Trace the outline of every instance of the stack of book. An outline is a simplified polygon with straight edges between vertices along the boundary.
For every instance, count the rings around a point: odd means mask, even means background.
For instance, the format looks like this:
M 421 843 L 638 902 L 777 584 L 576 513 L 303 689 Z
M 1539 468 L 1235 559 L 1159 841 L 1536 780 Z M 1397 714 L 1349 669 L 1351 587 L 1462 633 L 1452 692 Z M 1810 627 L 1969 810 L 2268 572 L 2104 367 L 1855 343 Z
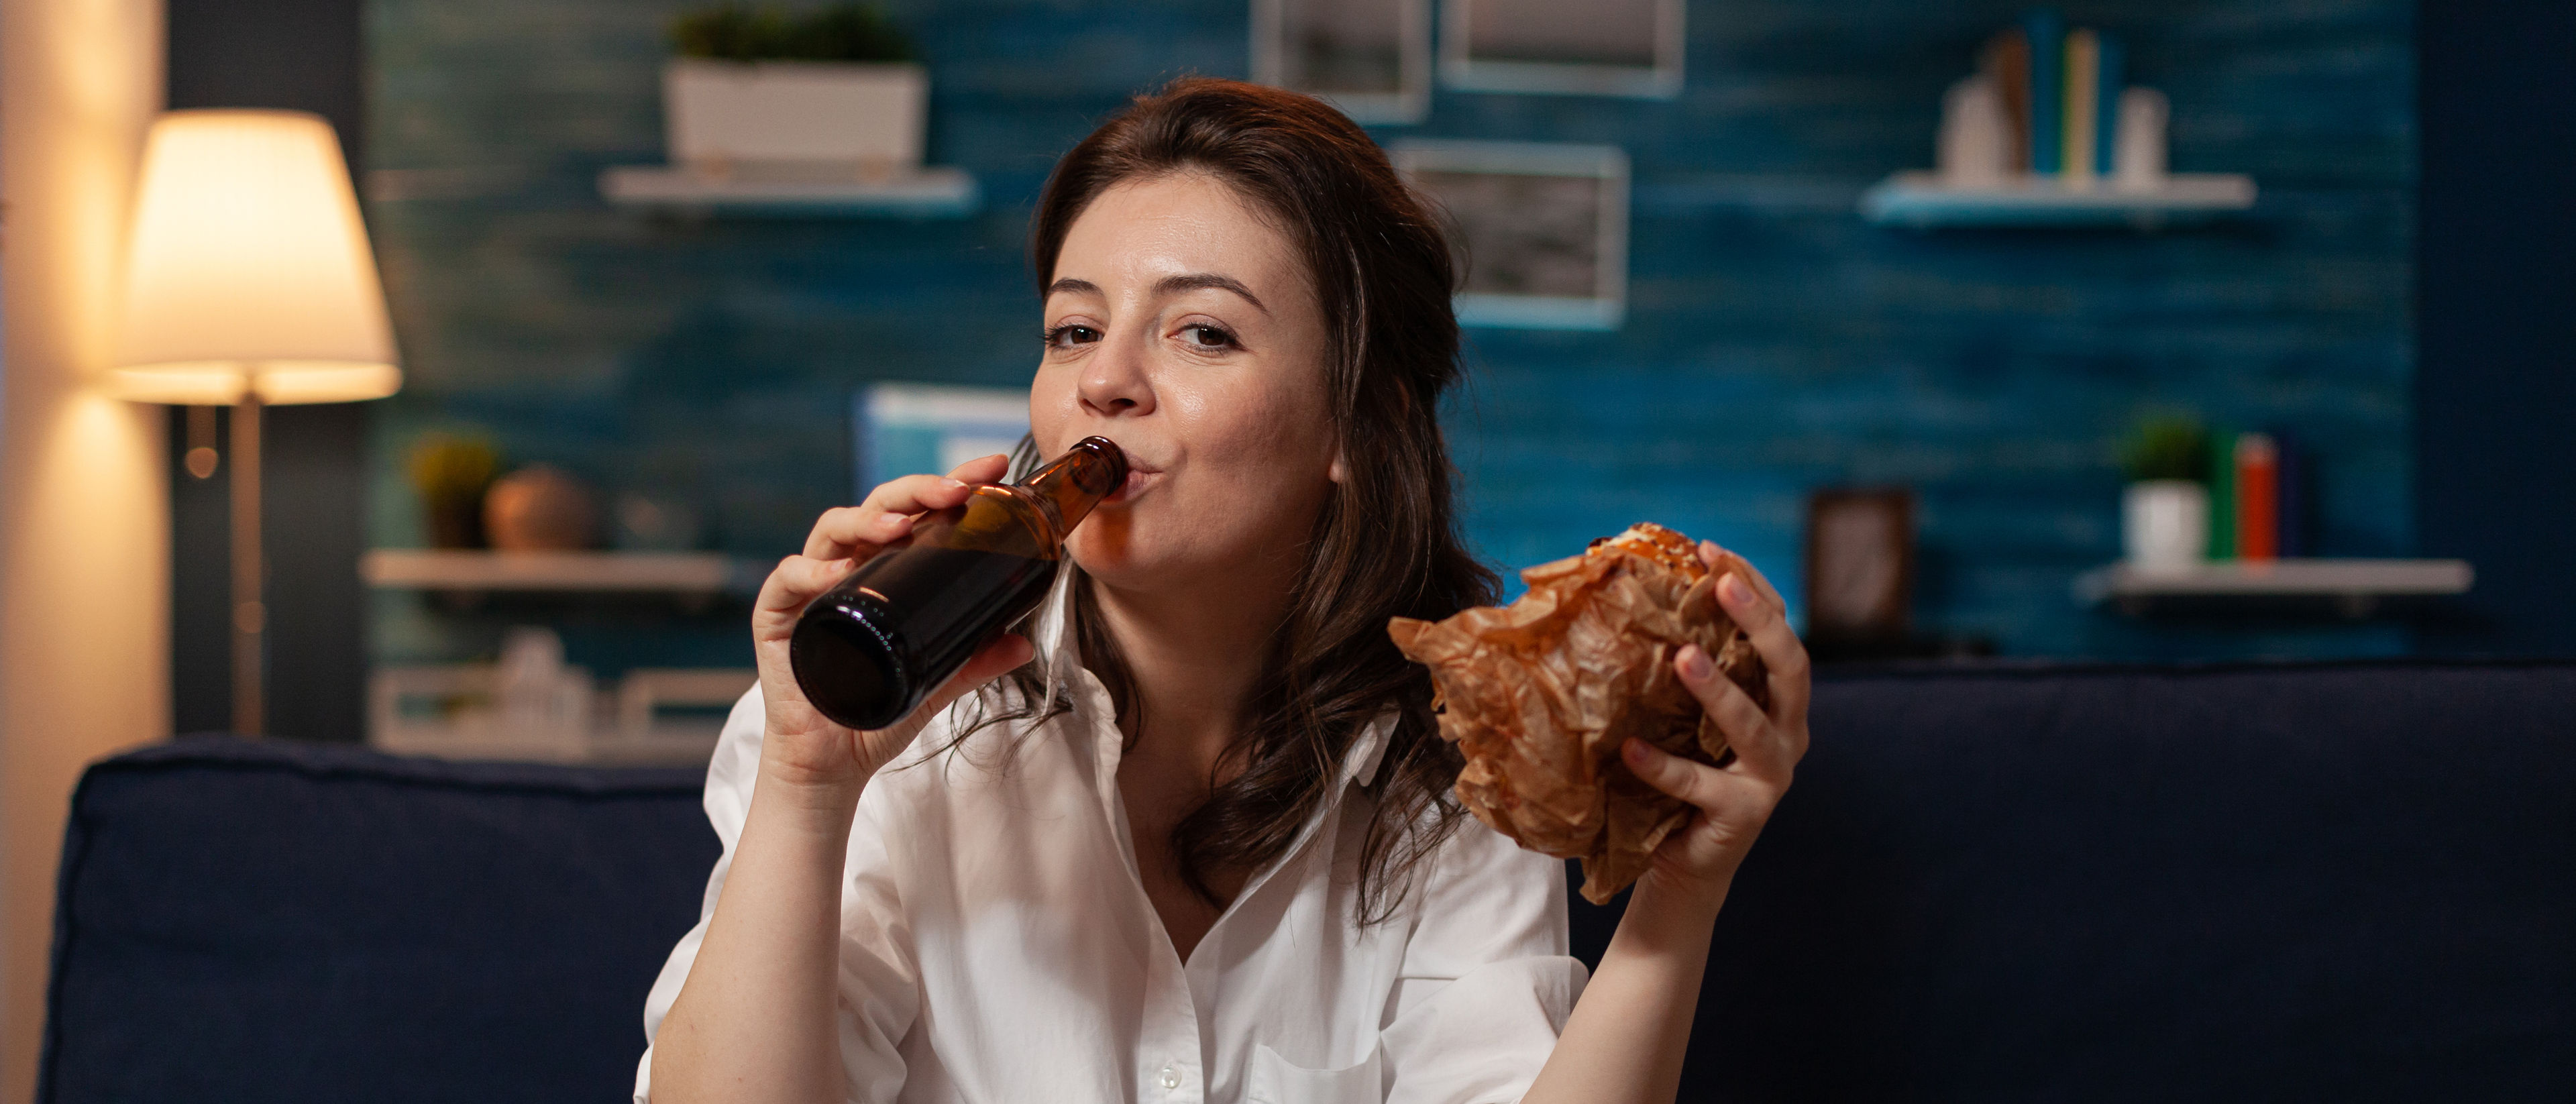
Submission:
M 2125 50 L 2119 37 L 2088 28 L 2068 29 L 2059 12 L 2039 9 L 1991 39 L 1979 55 L 1979 74 L 1999 92 L 2013 132 L 2013 172 L 2059 178 L 2076 187 L 2113 175 L 2120 145 L 2125 85 Z M 2144 119 L 2132 119 L 2131 126 L 2144 126 Z M 2161 147 L 2160 127 L 2153 140 Z
M 2212 436 L 2208 559 L 2263 561 L 2310 556 L 2314 552 L 2308 519 L 2308 459 L 2287 434 L 2272 432 L 2221 433 Z

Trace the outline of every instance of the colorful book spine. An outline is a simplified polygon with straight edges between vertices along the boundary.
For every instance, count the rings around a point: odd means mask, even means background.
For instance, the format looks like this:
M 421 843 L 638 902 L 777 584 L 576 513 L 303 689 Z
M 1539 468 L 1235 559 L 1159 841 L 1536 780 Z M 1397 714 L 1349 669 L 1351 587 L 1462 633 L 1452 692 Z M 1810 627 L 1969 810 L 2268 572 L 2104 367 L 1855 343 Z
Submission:
M 2064 131 L 2065 28 L 2062 16 L 2053 9 L 2038 9 L 2024 17 L 2023 31 L 2030 57 L 2030 104 L 2031 172 L 2053 176 L 2061 171 Z
M 2063 134 L 2061 175 L 2070 187 L 2081 188 L 2089 184 L 2094 174 L 2095 129 L 2098 123 L 2099 38 L 2092 29 L 2077 29 L 2065 35 L 2062 124 Z
M 2233 452 L 2236 558 L 2251 561 L 2270 561 L 2279 557 L 2279 454 L 2273 438 L 2265 433 L 2245 433 L 2237 437 Z

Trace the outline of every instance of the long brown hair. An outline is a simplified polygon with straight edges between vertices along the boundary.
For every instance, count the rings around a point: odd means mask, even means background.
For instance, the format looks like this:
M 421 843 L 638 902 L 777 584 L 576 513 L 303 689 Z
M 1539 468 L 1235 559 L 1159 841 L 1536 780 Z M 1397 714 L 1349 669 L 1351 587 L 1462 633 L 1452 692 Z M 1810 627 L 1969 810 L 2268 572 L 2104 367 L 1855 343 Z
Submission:
M 1497 598 L 1498 579 L 1466 551 L 1456 528 L 1450 463 L 1438 418 L 1439 398 L 1459 377 L 1459 334 L 1451 303 L 1456 270 L 1441 226 L 1363 131 L 1318 99 L 1278 89 L 1210 78 L 1184 78 L 1136 99 L 1062 158 L 1041 192 L 1030 231 L 1033 269 L 1043 299 L 1069 228 L 1092 201 L 1115 184 L 1188 171 L 1221 179 L 1268 216 L 1300 248 L 1328 329 L 1325 375 L 1346 473 L 1318 515 L 1286 615 L 1227 762 L 1241 768 L 1172 829 L 1171 843 L 1188 885 L 1214 904 L 1208 871 L 1256 868 L 1280 856 L 1339 781 L 1356 734 L 1389 709 L 1396 719 L 1368 789 L 1374 801 L 1359 863 L 1359 918 L 1364 924 L 1390 916 L 1416 869 L 1457 825 L 1462 813 L 1449 793 L 1461 760 L 1437 734 L 1428 674 L 1396 651 L 1386 629 L 1390 616 L 1436 619 Z M 1123 720 L 1140 721 L 1133 679 L 1082 578 L 1076 579 L 1073 624 L 1086 666 L 1103 681 Z M 1039 675 L 1025 667 L 1016 678 L 1022 704 L 1046 697 Z

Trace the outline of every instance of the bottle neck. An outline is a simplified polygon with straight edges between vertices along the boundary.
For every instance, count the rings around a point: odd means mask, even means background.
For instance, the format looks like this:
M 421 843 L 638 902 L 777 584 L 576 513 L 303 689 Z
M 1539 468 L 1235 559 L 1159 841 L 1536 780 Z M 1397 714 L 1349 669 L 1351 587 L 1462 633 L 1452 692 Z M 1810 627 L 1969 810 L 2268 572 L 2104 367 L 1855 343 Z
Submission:
M 1128 466 L 1122 451 L 1109 439 L 1094 436 L 1076 443 L 1062 456 L 1038 469 L 1018 484 L 1048 506 L 1060 538 L 1078 524 L 1103 499 L 1117 491 L 1126 481 Z

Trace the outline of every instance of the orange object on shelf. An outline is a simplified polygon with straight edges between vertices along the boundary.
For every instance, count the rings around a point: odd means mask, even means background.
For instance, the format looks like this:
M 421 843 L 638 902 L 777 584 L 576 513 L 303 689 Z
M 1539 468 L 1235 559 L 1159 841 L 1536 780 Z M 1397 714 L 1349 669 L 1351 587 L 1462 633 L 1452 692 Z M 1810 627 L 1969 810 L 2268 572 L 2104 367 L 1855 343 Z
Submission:
M 2279 508 L 2279 449 L 2271 435 L 2260 433 L 2245 433 L 2238 437 L 2234 451 L 2235 479 L 2236 549 L 2239 560 L 2276 560 L 2279 550 L 2280 517 Z

